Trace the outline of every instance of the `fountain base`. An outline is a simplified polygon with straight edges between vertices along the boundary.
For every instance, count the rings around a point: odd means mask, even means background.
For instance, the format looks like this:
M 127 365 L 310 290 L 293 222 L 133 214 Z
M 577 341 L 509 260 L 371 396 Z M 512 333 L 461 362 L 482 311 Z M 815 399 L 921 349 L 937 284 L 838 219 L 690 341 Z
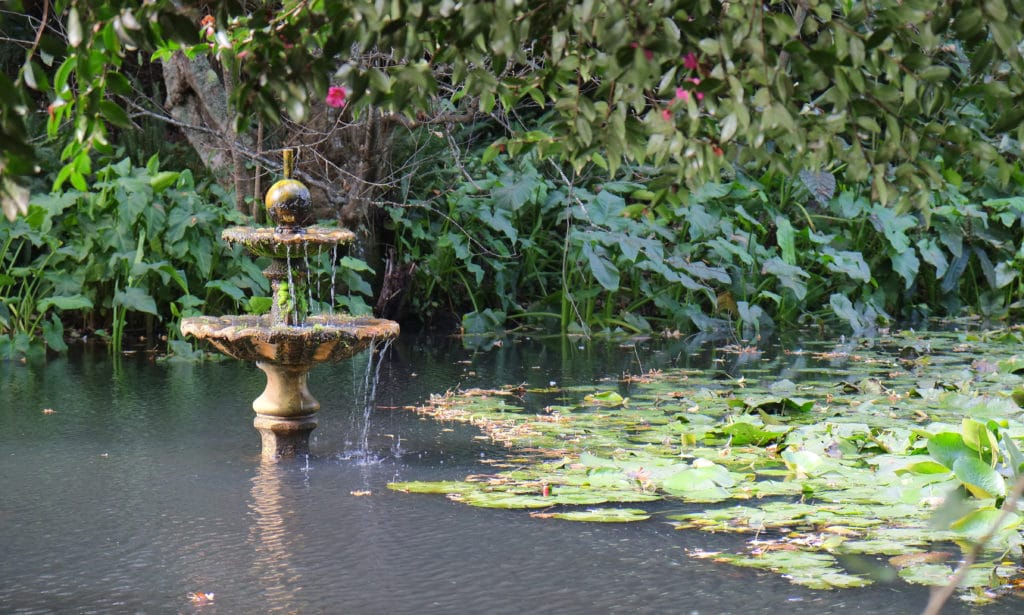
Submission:
M 276 461 L 283 458 L 293 458 L 309 454 L 309 444 L 310 434 L 317 425 L 315 416 L 309 416 L 294 418 L 284 418 L 269 416 L 257 415 L 254 420 L 254 426 L 261 435 L 262 441 L 262 457 L 264 461 Z
M 309 392 L 307 384 L 307 375 L 313 365 L 285 365 L 259 361 L 256 365 L 267 375 L 267 385 L 263 392 L 253 403 L 253 408 L 258 415 L 282 418 L 297 418 L 317 412 L 320 408 L 320 404 Z

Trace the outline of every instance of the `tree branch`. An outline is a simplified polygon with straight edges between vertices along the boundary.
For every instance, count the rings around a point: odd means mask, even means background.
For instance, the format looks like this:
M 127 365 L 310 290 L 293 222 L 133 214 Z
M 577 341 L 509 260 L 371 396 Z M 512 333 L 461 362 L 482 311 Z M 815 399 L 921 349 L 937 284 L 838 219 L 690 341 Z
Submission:
M 1020 474 L 1017 479 L 1009 495 L 1004 501 L 1000 515 L 989 529 L 986 534 L 976 541 L 946 585 L 934 588 L 931 592 L 929 601 L 922 615 L 938 615 L 946 602 L 965 578 L 972 566 L 987 544 L 1003 524 L 1007 517 L 1015 511 L 1024 490 L 1024 474 Z

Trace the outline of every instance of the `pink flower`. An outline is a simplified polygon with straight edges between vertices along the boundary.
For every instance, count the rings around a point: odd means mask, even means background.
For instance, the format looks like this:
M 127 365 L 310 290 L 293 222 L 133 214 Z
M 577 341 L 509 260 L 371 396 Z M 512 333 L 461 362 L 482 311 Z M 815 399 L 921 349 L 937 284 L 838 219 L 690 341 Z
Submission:
M 347 93 L 346 89 L 342 87 L 333 86 L 329 88 L 326 99 L 326 103 L 330 106 L 335 108 L 339 108 L 344 106 L 346 102 Z
M 672 112 L 668 109 L 666 108 L 661 111 L 661 115 L 664 120 L 667 121 L 672 121 Z
M 686 54 L 683 59 L 684 67 L 689 70 L 695 70 L 699 68 L 699 62 L 697 57 L 694 52 L 691 51 Z
M 689 78 L 686 80 L 698 86 L 702 81 L 698 78 Z M 704 94 L 701 92 L 695 92 L 695 96 L 698 101 L 704 100 Z M 678 89 L 677 94 L 678 96 Z
M 682 87 L 678 87 L 676 91 L 676 99 L 684 101 L 689 101 L 690 93 Z
M 647 61 L 649 61 L 653 60 L 654 56 L 654 54 L 652 50 L 644 48 L 644 56 Z

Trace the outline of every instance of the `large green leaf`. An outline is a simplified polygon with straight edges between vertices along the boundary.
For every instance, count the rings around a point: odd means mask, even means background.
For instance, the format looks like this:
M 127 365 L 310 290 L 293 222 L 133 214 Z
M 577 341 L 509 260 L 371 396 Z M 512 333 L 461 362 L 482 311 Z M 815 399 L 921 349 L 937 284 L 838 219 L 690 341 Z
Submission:
M 762 273 L 764 273 L 776 276 L 782 286 L 791 290 L 798 300 L 803 300 L 806 295 L 807 289 L 805 280 L 810 277 L 809 273 L 801 268 L 787 263 L 778 257 L 772 257 L 764 262 L 762 266 Z
M 159 317 L 159 314 L 155 300 L 146 290 L 136 287 L 131 287 L 117 291 L 114 296 L 114 303 L 123 306 L 129 310 L 148 313 Z
M 583 253 L 587 258 L 591 272 L 600 285 L 608 291 L 614 291 L 618 290 L 620 282 L 620 272 L 610 260 L 596 251 L 590 244 L 583 244 Z
M 60 310 L 70 310 L 93 309 L 93 301 L 84 295 L 74 295 L 72 296 L 58 296 L 48 297 L 40 300 L 37 305 L 37 309 L 42 313 L 51 307 L 54 307 Z
M 952 470 L 954 464 L 960 457 L 969 456 L 974 452 L 966 444 L 960 434 L 953 432 L 943 432 L 929 437 L 927 444 L 927 449 L 932 458 L 944 466 Z
M 957 478 L 962 481 L 971 493 L 980 498 L 1002 497 L 1006 495 L 1006 486 L 1005 479 L 987 463 L 973 456 L 960 456 L 954 463 L 952 469 Z
M 1015 513 L 1011 513 L 1004 515 L 1002 510 L 991 507 L 987 507 L 975 510 L 952 524 L 952 529 L 974 539 L 978 539 L 990 533 L 997 533 L 1018 527 L 1021 522 L 1021 516 Z

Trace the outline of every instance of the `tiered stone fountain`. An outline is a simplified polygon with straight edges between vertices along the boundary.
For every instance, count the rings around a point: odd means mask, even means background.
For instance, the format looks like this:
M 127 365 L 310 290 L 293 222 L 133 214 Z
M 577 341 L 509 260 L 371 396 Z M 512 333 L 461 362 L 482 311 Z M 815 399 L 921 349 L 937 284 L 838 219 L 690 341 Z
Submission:
M 312 222 L 310 193 L 302 183 L 290 178 L 292 153 L 285 151 L 284 178 L 270 187 L 265 198 L 269 216 L 277 228 L 229 227 L 222 232 L 222 240 L 243 245 L 255 255 L 272 258 L 270 266 L 263 272 L 271 284 L 272 309 L 268 315 L 199 316 L 182 319 L 181 333 L 209 342 L 224 354 L 241 360 L 252 361 L 267 375 L 266 389 L 252 404 L 256 414 L 254 424 L 262 437 L 262 455 L 265 461 L 308 454 L 310 434 L 317 424 L 315 414 L 321 406 L 307 388 L 308 371 L 318 362 L 335 362 L 350 358 L 368 347 L 375 341 L 392 339 L 399 334 L 399 325 L 393 321 L 331 313 L 309 314 L 307 279 L 308 255 L 354 241 L 354 234 L 346 229 L 306 225 Z

